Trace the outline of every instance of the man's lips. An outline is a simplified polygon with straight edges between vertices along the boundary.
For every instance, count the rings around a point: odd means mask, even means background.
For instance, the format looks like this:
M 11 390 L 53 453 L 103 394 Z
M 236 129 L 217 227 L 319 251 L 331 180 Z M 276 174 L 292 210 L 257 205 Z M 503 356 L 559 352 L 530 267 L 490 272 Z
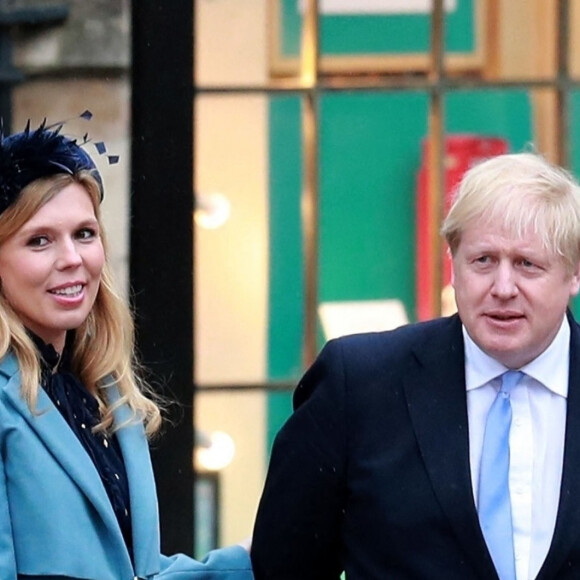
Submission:
M 486 317 L 491 319 L 495 321 L 509 321 L 523 319 L 524 315 L 519 312 L 492 311 L 485 313 Z

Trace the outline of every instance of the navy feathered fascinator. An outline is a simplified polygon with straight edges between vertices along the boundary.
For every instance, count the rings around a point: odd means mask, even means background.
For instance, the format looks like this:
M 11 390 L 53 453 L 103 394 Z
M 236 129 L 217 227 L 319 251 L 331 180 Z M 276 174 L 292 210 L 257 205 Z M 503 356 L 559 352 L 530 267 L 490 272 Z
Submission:
M 64 123 L 48 126 L 45 121 L 36 129 L 31 129 L 29 121 L 24 131 L 7 136 L 0 134 L 0 213 L 4 212 L 17 198 L 22 189 L 37 179 L 54 175 L 59 173 L 74 174 L 86 169 L 91 172 L 99 184 L 102 200 L 104 192 L 102 178 L 92 158 L 83 147 L 89 142 L 86 134 L 80 143 L 75 139 L 64 136 L 61 132 Z M 106 150 L 104 143 L 93 143 L 99 154 L 104 154 Z M 79 116 L 88 120 L 93 116 L 88 110 Z M 119 160 L 117 156 L 108 156 L 108 160 L 111 165 Z

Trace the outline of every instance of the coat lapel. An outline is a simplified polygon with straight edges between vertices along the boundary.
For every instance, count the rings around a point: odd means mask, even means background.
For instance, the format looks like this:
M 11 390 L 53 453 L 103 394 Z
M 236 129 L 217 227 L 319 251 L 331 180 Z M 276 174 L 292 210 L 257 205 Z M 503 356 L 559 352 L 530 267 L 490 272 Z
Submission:
M 88 455 L 75 435 L 61 415 L 52 403 L 43 389 L 39 389 L 38 394 L 37 409 L 35 413 L 31 412 L 27 404 L 22 398 L 20 392 L 20 376 L 16 369 L 15 361 L 13 355 L 8 355 L 2 363 L 2 371 L 6 377 L 7 372 L 11 374 L 4 387 L 5 394 L 13 407 L 25 420 L 31 429 L 43 443 L 48 451 L 67 473 L 92 504 L 111 533 L 117 536 L 123 541 L 119 527 L 110 503 L 97 471 Z M 14 374 L 10 373 L 10 369 L 14 369 Z
M 133 540 L 133 552 L 135 568 L 135 573 L 140 577 L 149 577 L 159 572 L 160 565 L 159 552 L 160 548 L 158 510 L 154 477 L 149 452 L 148 443 L 141 423 L 131 422 L 132 417 L 130 411 L 126 405 L 121 405 L 114 410 L 115 426 L 126 425 L 120 429 L 116 433 L 122 452 L 129 483 Z M 120 398 L 116 387 L 110 386 L 108 394 L 109 401 L 114 404 Z
M 406 377 L 405 390 L 409 411 L 421 454 L 435 493 L 449 521 L 459 543 L 482 578 L 491 579 L 498 578 L 480 528 L 473 496 L 470 471 L 468 425 L 465 382 L 463 338 L 459 318 L 455 316 L 439 322 L 445 325 L 443 332 L 418 344 L 415 350 L 416 360 L 411 364 Z
M 567 402 L 567 413 L 563 469 L 559 505 L 554 534 L 549 552 L 537 578 L 545 580 L 556 577 L 558 570 L 565 564 L 565 560 L 573 545 L 578 543 L 578 530 L 580 530 L 580 503 L 578 499 L 580 495 L 580 329 L 576 323 L 569 314 L 569 320 L 571 329 L 570 352 L 569 388 Z

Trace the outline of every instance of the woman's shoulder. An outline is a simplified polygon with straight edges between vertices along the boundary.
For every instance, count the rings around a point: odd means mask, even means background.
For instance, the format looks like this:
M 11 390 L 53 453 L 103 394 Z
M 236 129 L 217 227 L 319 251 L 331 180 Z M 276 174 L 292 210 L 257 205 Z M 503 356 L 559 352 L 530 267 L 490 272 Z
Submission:
M 16 408 L 20 408 L 24 404 L 21 398 L 20 389 L 20 381 L 17 376 L 19 369 L 18 362 L 15 355 L 9 353 L 0 359 L 0 432 L 3 432 L 7 426 L 7 418 L 6 411 L 8 415 L 12 414 Z
M 19 368 L 17 358 L 13 353 L 9 352 L 3 356 L 0 360 L 0 387 L 4 385 L 13 376 L 17 373 Z

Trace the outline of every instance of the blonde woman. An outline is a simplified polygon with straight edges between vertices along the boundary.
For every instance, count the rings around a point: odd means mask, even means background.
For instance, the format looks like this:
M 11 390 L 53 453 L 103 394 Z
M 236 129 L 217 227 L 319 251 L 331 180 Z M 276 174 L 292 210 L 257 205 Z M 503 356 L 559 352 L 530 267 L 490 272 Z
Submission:
M 159 408 L 137 378 L 133 353 L 133 329 L 130 311 L 114 291 L 108 266 L 105 237 L 98 207 L 103 197 L 103 183 L 91 157 L 81 145 L 45 125 L 0 139 L 0 577 L 4 580 L 21 578 L 48 579 L 132 580 L 136 578 L 251 580 L 252 574 L 247 553 L 240 545 L 212 552 L 202 564 L 184 555 L 160 556 L 157 504 L 147 439 L 158 431 L 161 421 Z

